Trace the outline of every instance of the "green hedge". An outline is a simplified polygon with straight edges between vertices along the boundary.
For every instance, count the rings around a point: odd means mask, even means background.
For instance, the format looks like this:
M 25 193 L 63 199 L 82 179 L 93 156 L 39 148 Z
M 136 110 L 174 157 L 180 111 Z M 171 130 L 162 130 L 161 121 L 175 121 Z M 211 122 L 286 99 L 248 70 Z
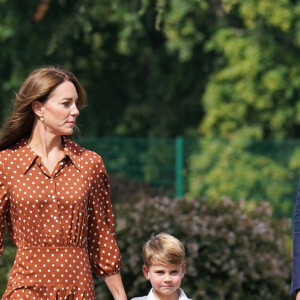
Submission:
M 224 198 L 212 204 L 206 199 L 192 199 L 149 198 L 145 197 L 134 202 L 130 201 L 116 203 L 115 208 L 117 223 L 117 236 L 123 259 L 122 275 L 129 298 L 146 294 L 149 289 L 149 284 L 142 275 L 142 247 L 144 243 L 152 234 L 163 231 L 174 235 L 184 242 L 187 252 L 187 270 L 182 285 L 188 296 L 196 300 L 205 299 L 209 300 L 220 299 L 278 300 L 291 299 L 288 295 L 290 279 L 291 249 L 290 245 L 291 227 L 287 220 L 275 220 L 271 218 L 271 212 L 267 203 L 253 204 L 249 208 L 244 201 L 234 201 Z M 96 280 L 97 299 L 109 299 L 104 284 L 100 280 Z

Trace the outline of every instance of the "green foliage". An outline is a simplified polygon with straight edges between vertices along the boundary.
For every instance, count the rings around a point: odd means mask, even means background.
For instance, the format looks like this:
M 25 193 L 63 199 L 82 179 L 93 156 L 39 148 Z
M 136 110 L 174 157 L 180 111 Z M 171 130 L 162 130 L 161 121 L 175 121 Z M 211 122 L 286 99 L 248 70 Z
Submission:
M 164 14 L 162 29 L 166 37 L 166 48 L 172 53 L 178 53 L 179 61 L 190 61 L 193 57 L 195 48 L 203 43 L 205 37 L 206 25 L 203 18 L 208 14 L 208 5 L 206 1 L 189 1 L 171 0 L 164 8 L 163 14 Z
M 101 154 L 107 168 L 108 173 L 113 175 L 117 174 L 125 179 L 134 180 L 137 182 L 163 188 L 166 193 L 173 193 L 174 188 L 175 164 L 175 139 L 157 138 L 139 138 L 117 137 L 101 137 L 97 138 L 93 137 L 85 137 L 80 139 L 79 140 L 81 145 L 87 149 L 89 149 Z
M 281 141 L 293 138 L 299 138 L 299 55 L 299 2 L 284 0 L 276 1 L 268 0 L 255 1 L 227 0 L 220 3 L 220 13 L 213 31 L 204 44 L 207 53 L 213 53 L 214 69 L 211 73 L 202 98 L 205 113 L 199 127 L 202 135 L 210 140 L 203 141 L 198 152 L 191 161 L 190 186 L 190 195 L 206 195 L 214 200 L 224 194 L 236 200 L 242 198 L 255 201 L 266 200 L 270 201 L 276 211 L 276 215 L 292 215 L 299 171 L 295 166 L 297 158 L 295 149 L 291 149 L 285 154 L 284 141 L 281 145 L 281 154 L 287 157 L 283 160 L 272 154 L 272 144 L 270 143 L 270 153 L 258 152 L 250 145 L 258 141 L 267 140 Z
M 299 69 L 298 65 L 299 59 L 297 54 L 299 46 L 294 36 L 297 32 L 295 26 L 299 12 L 299 4 L 293 4 L 289 1 L 284 0 L 275 2 L 270 0 L 254 1 L 256 0 L 242 1 L 224 1 L 224 25 L 216 30 L 205 46 L 208 52 L 215 51 L 220 59 L 206 87 L 203 102 L 206 113 L 201 129 L 205 135 L 214 136 L 230 139 L 234 136 L 245 137 L 251 139 L 274 138 L 278 139 L 298 137 L 299 113 L 297 109 L 299 100 Z
M 288 295 L 288 289 L 290 273 L 290 250 L 288 242 L 290 234 L 290 223 L 283 220 L 273 223 L 270 209 L 266 202 L 249 207 L 242 201 L 234 202 L 226 198 L 221 198 L 216 204 L 204 199 L 186 200 L 188 199 L 153 198 L 143 197 L 136 201 L 118 202 L 115 206 L 117 224 L 116 229 L 118 242 L 123 258 L 122 276 L 129 297 L 144 295 L 149 291 L 149 284 L 142 274 L 142 247 L 152 234 L 163 231 L 175 235 L 185 244 L 187 255 L 187 269 L 182 285 L 188 296 L 194 299 L 228 299 L 275 300 L 290 299 Z M 98 295 L 106 299 L 110 299 L 101 281 L 96 283 Z
M 0 102 L 4 108 L 0 120 L 3 119 L 13 97 L 13 90 L 17 90 L 24 79 L 33 68 L 47 64 L 58 64 L 71 70 L 76 74 L 88 92 L 89 105 L 80 115 L 79 120 L 82 131 L 91 135 L 120 135 L 141 136 L 148 135 L 171 136 L 184 133 L 195 134 L 197 126 L 202 115 L 202 110 L 199 104 L 199 96 L 203 93 L 205 80 L 208 67 L 203 56 L 192 56 L 191 46 L 187 54 L 177 54 L 173 46 L 166 46 L 165 30 L 169 32 L 178 18 L 174 19 L 173 8 L 178 12 L 179 3 L 170 6 L 158 0 L 157 6 L 154 1 L 144 0 L 131 2 L 123 1 L 107 1 L 75 0 L 71 2 L 61 1 L 38 2 L 31 0 L 25 2 L 2 0 L 0 4 L 0 55 L 1 59 L 0 70 L 1 74 L 0 85 L 4 92 L 0 96 Z M 193 25 L 189 30 L 187 23 L 185 31 L 190 43 L 193 38 Z M 164 20 L 165 15 L 175 20 L 165 25 Z M 190 62 L 180 58 L 182 56 L 190 56 Z M 154 28 L 157 22 L 161 24 L 162 29 Z M 187 11 L 179 18 L 185 18 L 189 12 Z M 182 48 L 179 53 L 185 53 Z M 157 19 L 161 15 L 161 22 Z M 204 29 L 206 24 L 201 23 Z M 176 42 L 171 39 L 171 44 Z
M 218 201 L 220 195 L 229 195 L 235 199 L 247 199 L 247 202 L 256 201 L 269 201 L 272 206 L 276 216 L 283 216 L 292 217 L 298 181 L 299 165 L 299 143 L 264 141 L 254 143 L 241 139 L 236 139 L 230 142 L 224 140 L 208 139 L 203 139 L 200 144 L 199 151 L 191 158 L 189 178 L 190 195 L 206 195 L 212 200 Z

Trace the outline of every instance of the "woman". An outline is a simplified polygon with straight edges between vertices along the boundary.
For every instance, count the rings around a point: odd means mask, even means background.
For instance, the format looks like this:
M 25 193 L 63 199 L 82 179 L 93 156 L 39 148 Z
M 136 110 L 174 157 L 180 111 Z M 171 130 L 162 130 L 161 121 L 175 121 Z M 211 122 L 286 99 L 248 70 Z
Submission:
M 0 144 L 0 254 L 3 249 L 3 238 L 6 220 L 13 241 L 17 246 L 16 259 L 9 278 L 7 288 L 2 299 L 95 299 L 92 271 L 103 277 L 114 298 L 120 300 L 127 299 L 119 272 L 121 265 L 120 253 L 115 240 L 113 213 L 109 196 L 109 182 L 102 159 L 95 153 L 82 148 L 66 137 L 72 135 L 79 109 L 85 106 L 86 98 L 85 92 L 74 75 L 68 71 L 50 66 L 35 70 L 29 75 L 16 96 L 13 112 L 3 128 Z

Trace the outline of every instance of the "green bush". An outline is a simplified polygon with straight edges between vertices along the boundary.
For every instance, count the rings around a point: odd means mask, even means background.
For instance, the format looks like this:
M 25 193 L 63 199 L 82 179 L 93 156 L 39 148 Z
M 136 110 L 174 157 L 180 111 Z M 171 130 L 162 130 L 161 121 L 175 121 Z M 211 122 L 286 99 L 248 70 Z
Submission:
M 191 158 L 188 178 L 189 184 L 189 196 L 203 196 L 207 197 L 212 201 L 218 201 L 223 194 L 232 199 L 245 199 L 248 201 L 269 201 L 274 213 L 275 217 L 292 217 L 299 175 L 299 152 L 294 151 L 300 147 L 295 143 L 268 141 L 252 142 L 242 138 L 229 141 L 217 139 L 203 139 L 200 143 L 199 150 Z
M 271 217 L 271 211 L 267 203 L 253 204 L 249 207 L 242 201 L 234 201 L 224 198 L 212 204 L 206 200 L 193 199 L 145 198 L 135 202 L 118 202 L 115 206 L 117 224 L 116 228 L 119 246 L 123 257 L 122 277 L 129 298 L 146 294 L 149 289 L 149 284 L 142 274 L 142 247 L 144 243 L 152 234 L 164 231 L 176 236 L 184 243 L 187 253 L 187 269 L 182 285 L 188 296 L 195 300 L 206 299 L 212 300 L 217 299 L 281 300 L 290 299 L 288 295 L 290 276 L 291 251 L 290 247 L 290 223 L 285 220 L 275 221 Z M 109 299 L 103 283 L 96 281 L 97 297 Z

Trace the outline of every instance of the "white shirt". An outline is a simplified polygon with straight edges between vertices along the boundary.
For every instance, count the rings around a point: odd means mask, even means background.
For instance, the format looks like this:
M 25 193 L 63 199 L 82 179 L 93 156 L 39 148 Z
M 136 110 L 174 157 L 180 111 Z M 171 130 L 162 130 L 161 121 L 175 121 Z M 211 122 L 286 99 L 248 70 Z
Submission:
M 138 297 L 130 299 L 132 300 L 157 300 L 157 299 L 154 294 L 153 291 L 153 289 L 151 289 L 148 295 L 149 296 Z M 179 289 L 180 294 L 179 296 L 179 300 L 191 300 L 193 299 L 189 299 L 186 295 L 182 289 Z

